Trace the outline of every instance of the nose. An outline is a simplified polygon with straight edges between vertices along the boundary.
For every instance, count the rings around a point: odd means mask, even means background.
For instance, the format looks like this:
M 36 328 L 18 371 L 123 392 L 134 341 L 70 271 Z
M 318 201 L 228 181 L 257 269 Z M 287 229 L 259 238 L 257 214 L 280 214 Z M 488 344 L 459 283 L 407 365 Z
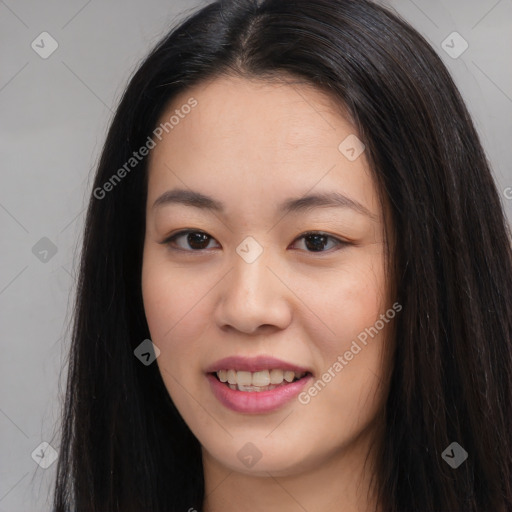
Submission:
M 222 330 L 233 329 L 248 334 L 255 334 L 261 331 L 268 331 L 285 329 L 290 323 L 292 316 L 293 293 L 287 286 L 276 265 L 269 263 L 265 249 L 257 260 L 249 263 L 235 254 L 233 260 L 233 268 L 220 283 L 218 288 L 219 298 L 215 311 L 215 321 Z

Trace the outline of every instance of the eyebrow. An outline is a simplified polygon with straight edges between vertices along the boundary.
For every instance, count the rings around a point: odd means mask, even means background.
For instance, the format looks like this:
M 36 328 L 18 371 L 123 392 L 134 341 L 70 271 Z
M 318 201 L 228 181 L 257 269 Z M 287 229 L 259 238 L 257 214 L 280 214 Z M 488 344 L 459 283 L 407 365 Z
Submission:
M 363 204 L 340 193 L 336 192 L 324 192 L 305 196 L 297 198 L 290 198 L 281 203 L 276 211 L 280 214 L 306 212 L 316 208 L 325 207 L 348 208 L 367 216 L 375 220 L 376 216 L 367 209 Z M 168 205 L 176 204 L 180 204 L 218 213 L 223 213 L 225 208 L 223 203 L 211 197 L 196 191 L 184 189 L 173 189 L 165 192 L 156 199 L 152 207 L 153 209 Z

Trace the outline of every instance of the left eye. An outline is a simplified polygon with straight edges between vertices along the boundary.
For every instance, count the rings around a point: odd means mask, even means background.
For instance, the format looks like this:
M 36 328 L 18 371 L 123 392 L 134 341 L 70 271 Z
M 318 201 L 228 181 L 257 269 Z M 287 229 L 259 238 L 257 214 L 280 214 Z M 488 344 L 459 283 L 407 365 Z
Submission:
M 183 230 L 167 238 L 161 243 L 168 245 L 173 249 L 191 252 L 198 252 L 208 248 L 209 242 L 215 239 L 203 231 L 189 230 Z M 328 252 L 324 250 L 330 241 L 333 242 L 333 246 L 345 246 L 349 243 L 322 232 L 308 232 L 296 238 L 296 241 L 300 240 L 304 240 L 305 246 L 307 252 Z M 188 244 L 188 248 L 176 243 L 185 236 L 185 244 Z M 173 247 L 174 244 L 179 247 Z
M 343 246 L 348 245 L 348 243 L 325 233 L 319 232 L 309 232 L 300 236 L 295 240 L 299 240 L 303 239 L 307 248 L 312 249 L 307 252 L 328 252 L 323 250 L 328 243 L 329 240 L 333 242 L 333 246 L 330 247 Z

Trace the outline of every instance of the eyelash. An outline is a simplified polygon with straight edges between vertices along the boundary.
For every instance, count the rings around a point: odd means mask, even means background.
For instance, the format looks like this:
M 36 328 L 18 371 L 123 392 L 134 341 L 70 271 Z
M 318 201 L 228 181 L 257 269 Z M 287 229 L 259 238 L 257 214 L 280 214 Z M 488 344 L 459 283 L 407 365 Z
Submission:
M 160 243 L 166 245 L 168 245 L 171 250 L 192 253 L 202 253 L 207 249 L 191 250 L 174 247 L 172 245 L 173 242 L 180 237 L 193 233 L 206 235 L 211 240 L 215 239 L 205 232 L 200 230 L 187 229 L 189 230 L 182 230 L 170 236 Z M 318 235 L 326 237 L 328 239 L 333 240 L 338 244 L 338 249 L 326 251 L 305 251 L 312 254 L 323 254 L 333 252 L 343 247 L 350 245 L 350 243 L 321 231 L 309 231 L 302 234 L 293 241 L 295 241 L 314 235 Z

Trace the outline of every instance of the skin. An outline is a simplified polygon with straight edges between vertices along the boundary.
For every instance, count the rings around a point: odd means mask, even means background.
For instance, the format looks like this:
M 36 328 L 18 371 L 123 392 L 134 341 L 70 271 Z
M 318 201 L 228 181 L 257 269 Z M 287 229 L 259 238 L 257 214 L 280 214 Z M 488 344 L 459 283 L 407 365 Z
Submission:
M 269 355 L 312 369 L 316 381 L 349 348 L 360 332 L 373 325 L 388 308 L 383 212 L 364 152 L 356 161 L 350 161 L 337 149 L 341 141 L 357 131 L 328 96 L 308 85 L 221 77 L 191 88 L 175 99 L 161 118 L 165 120 L 192 96 L 199 104 L 155 146 L 150 155 L 142 279 L 144 305 L 152 340 L 161 352 L 157 360 L 165 385 L 180 413 L 202 445 L 206 496 L 204 507 L 208 512 L 244 510 L 250 502 L 252 511 L 362 511 L 378 505 L 368 483 L 375 465 L 370 445 L 378 446 L 381 440 L 381 415 L 388 391 L 388 324 L 305 406 L 295 399 L 276 411 L 263 414 L 242 414 L 226 408 L 214 397 L 204 373 L 207 366 L 223 357 Z M 348 207 L 318 207 L 304 212 L 279 215 L 274 209 L 282 201 L 311 193 L 336 191 L 365 206 L 369 216 Z M 196 190 L 226 204 L 223 214 L 181 204 L 153 205 L 158 196 L 176 187 Z M 201 251 L 188 244 L 186 234 L 169 245 L 161 244 L 170 235 L 186 228 L 209 234 Z M 250 235 L 264 250 L 253 263 L 247 263 L 235 250 Z M 239 450 L 249 441 L 262 453 L 260 461 L 248 468 L 236 457 Z M 327 240 L 320 253 L 300 235 L 308 231 L 321 231 L 335 238 Z M 336 240 L 349 242 L 338 246 Z

